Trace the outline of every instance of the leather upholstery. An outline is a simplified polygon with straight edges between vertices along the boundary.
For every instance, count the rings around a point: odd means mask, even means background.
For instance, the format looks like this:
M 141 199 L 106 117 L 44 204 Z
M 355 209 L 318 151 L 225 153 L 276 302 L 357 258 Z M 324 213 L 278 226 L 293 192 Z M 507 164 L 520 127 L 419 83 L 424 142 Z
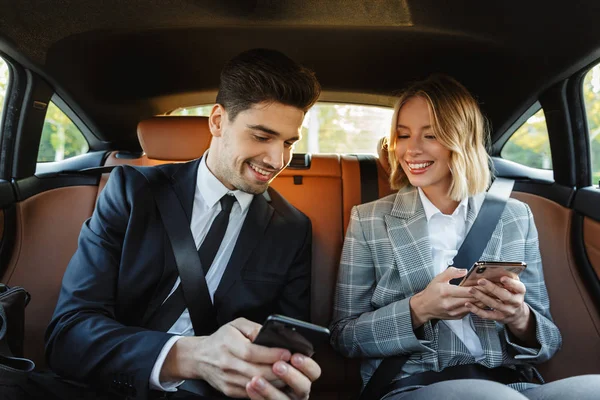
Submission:
M 596 275 L 600 277 L 600 244 L 597 239 L 600 238 L 600 222 L 593 221 L 589 218 L 584 218 L 584 235 L 583 233 L 585 247 L 588 258 L 590 262 L 596 273 Z
M 170 116 L 166 117 L 156 117 L 142 121 L 138 124 L 137 131 L 140 143 L 148 159 L 172 161 L 186 161 L 199 158 L 209 146 L 212 137 L 208 125 L 208 118 L 195 116 L 193 117 Z
M 44 346 L 44 335 L 57 301 L 63 275 L 67 265 L 77 246 L 77 239 L 83 223 L 92 213 L 97 191 L 96 186 L 72 186 L 44 192 L 16 204 L 16 237 L 11 259 L 0 281 L 12 286 L 22 286 L 31 293 L 31 300 L 26 309 L 26 323 L 24 349 L 26 357 L 33 359 L 39 369 L 45 367 Z
M 550 299 L 552 317 L 559 328 L 563 337 L 563 346 L 553 358 L 539 367 L 541 373 L 547 381 L 580 374 L 597 373 L 600 363 L 600 313 L 587 292 L 574 260 L 572 252 L 571 231 L 572 211 L 544 198 L 531 194 L 516 192 L 511 196 L 526 203 L 532 210 L 538 232 L 545 280 Z

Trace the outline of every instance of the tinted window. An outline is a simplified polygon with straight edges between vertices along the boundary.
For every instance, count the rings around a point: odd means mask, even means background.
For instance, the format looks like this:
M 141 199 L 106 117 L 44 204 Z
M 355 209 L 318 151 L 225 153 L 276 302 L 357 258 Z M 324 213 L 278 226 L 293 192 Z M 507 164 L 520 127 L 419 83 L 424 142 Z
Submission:
M 47 111 L 44 123 L 42 135 L 39 148 L 37 161 L 42 162 L 59 161 L 85 153 L 89 150 L 89 146 L 82 133 L 66 114 L 61 110 L 52 102 L 50 102 Z
M 501 157 L 529 167 L 552 170 L 552 163 L 549 139 L 544 112 L 541 109 L 533 115 L 518 129 L 513 134 L 501 150 Z

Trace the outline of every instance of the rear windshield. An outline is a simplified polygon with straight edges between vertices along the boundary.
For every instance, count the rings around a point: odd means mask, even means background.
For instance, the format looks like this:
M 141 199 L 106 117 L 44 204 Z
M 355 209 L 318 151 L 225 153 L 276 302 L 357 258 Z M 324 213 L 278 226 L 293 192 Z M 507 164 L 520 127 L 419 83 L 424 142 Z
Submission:
M 348 104 L 324 103 L 318 103 L 309 110 L 304 120 L 302 128 L 302 139 L 294 146 L 294 151 L 300 153 L 369 153 L 376 154 L 377 143 L 380 138 L 389 134 L 393 109 L 384 107 Z M 208 116 L 213 105 L 204 105 L 195 107 L 181 108 L 176 110 L 168 115 Z

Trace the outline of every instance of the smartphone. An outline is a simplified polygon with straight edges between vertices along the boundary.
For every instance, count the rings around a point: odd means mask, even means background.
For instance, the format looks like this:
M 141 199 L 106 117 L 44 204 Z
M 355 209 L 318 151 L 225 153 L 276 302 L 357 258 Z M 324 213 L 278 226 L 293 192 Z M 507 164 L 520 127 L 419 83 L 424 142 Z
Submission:
M 507 276 L 514 279 L 524 270 L 526 269 L 526 262 L 504 262 L 482 261 L 477 261 L 470 269 L 459 285 L 462 286 L 476 286 L 478 280 L 484 278 L 490 281 L 498 283 L 503 276 Z
M 275 314 L 269 316 L 263 325 L 253 343 L 264 346 L 288 349 L 292 354 L 297 353 L 301 353 L 311 358 L 314 353 L 315 349 L 318 345 L 329 342 L 330 331 L 327 328 L 317 325 L 285 316 Z

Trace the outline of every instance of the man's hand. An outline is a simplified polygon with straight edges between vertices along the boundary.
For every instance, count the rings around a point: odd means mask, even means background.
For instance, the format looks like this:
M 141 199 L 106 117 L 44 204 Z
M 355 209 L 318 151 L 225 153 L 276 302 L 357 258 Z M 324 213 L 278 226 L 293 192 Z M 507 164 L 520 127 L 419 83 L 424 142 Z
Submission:
M 519 339 L 525 343 L 530 345 L 535 346 L 537 341 L 535 337 L 535 320 L 528 305 L 524 302 L 524 298 L 526 291 L 526 287 L 518 278 L 514 279 L 507 277 L 502 277 L 499 283 L 495 283 L 485 279 L 480 279 L 477 286 L 470 287 L 471 295 L 477 300 L 472 300 L 465 304 L 469 310 L 483 319 L 493 320 L 505 324 L 512 333 Z M 475 301 L 481 303 L 484 307 L 472 303 Z
M 281 387 L 285 385 L 280 378 L 274 371 L 274 365 L 279 361 L 287 362 L 292 358 L 289 351 L 284 349 L 270 348 L 253 344 L 252 341 L 260 329 L 260 325 L 243 318 L 239 318 L 221 327 L 212 335 L 205 337 L 185 337 L 178 340 L 167 356 L 160 375 L 161 382 L 189 379 L 198 379 L 205 380 L 212 386 L 229 397 L 240 398 L 247 398 L 246 386 L 253 377 L 260 377 L 274 387 Z
M 262 377 L 258 376 L 254 377 L 246 386 L 247 394 L 251 400 L 304 400 L 308 399 L 312 383 L 321 376 L 321 370 L 318 364 L 312 359 L 300 354 L 294 354 L 289 364 L 283 361 L 279 361 L 273 365 L 272 369 L 275 374 L 287 385 L 285 389 L 281 389 L 274 386 Z
M 469 288 L 453 285 L 449 283 L 452 279 L 464 277 L 468 270 L 450 267 L 436 276 L 423 291 L 413 296 L 410 300 L 410 305 L 414 330 L 426 322 L 433 319 L 442 319 L 446 320 L 461 319 L 471 311 L 464 304 L 475 301 Z

